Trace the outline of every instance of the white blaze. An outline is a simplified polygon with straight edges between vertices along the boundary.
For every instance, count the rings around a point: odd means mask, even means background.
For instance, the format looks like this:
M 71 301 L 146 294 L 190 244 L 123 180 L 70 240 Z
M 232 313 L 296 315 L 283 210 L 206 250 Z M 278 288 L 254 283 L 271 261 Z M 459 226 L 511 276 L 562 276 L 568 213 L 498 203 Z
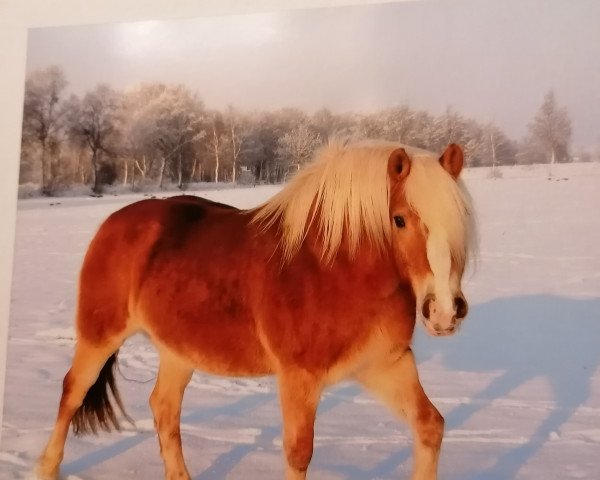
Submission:
M 430 231 L 426 245 L 427 257 L 433 276 L 436 311 L 440 314 L 452 315 L 454 311 L 454 306 L 453 297 L 450 286 L 451 256 L 449 244 L 447 239 L 443 232 L 435 231 Z

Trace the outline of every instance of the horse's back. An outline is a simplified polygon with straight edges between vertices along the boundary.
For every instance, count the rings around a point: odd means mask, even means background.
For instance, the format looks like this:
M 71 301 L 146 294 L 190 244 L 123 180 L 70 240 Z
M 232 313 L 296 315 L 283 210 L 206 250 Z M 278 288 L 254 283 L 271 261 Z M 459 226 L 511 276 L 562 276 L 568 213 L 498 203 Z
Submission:
M 205 198 L 192 195 L 180 195 L 165 199 L 167 203 L 174 204 L 172 203 L 181 204 L 192 204 L 197 205 L 204 208 L 209 208 L 229 210 L 233 210 L 240 211 L 236 207 Z

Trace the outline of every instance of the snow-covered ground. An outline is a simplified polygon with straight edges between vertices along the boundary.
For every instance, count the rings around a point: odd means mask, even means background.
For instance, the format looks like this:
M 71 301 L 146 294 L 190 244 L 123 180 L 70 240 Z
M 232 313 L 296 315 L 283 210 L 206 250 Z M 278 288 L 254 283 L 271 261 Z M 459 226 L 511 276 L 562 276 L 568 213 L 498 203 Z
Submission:
M 600 479 L 600 189 L 600 164 L 557 165 L 550 180 L 547 166 L 502 169 L 502 178 L 491 179 L 483 168 L 464 175 L 476 204 L 480 233 L 480 254 L 476 269 L 465 276 L 465 290 L 471 306 L 469 318 L 455 337 L 439 339 L 428 337 L 418 329 L 415 349 L 424 386 L 448 421 L 439 474 L 442 479 L 530 480 Z M 31 468 L 53 424 L 63 376 L 68 367 L 73 346 L 72 324 L 76 276 L 87 244 L 102 218 L 140 195 L 94 198 L 31 199 L 19 202 L 14 275 L 9 336 L 4 422 L 0 447 L 0 479 L 22 478 Z M 196 373 L 186 393 L 182 423 L 184 450 L 192 476 L 199 480 L 282 478 L 283 470 L 278 403 L 273 379 L 224 379 Z M 316 426 L 316 450 L 310 472 L 312 479 L 347 479 L 356 480 L 408 478 L 411 461 L 411 438 L 406 426 L 356 386 L 348 382 L 324 394 Z M 121 432 L 79 438 L 69 437 L 63 468 L 64 476 L 71 479 L 162 478 L 162 467 L 147 400 L 156 374 L 157 355 L 144 338 L 134 338 L 121 350 L 118 382 L 128 411 L 138 424 Z M 205 192 L 206 197 L 241 207 L 253 206 L 272 195 L 278 186 Z

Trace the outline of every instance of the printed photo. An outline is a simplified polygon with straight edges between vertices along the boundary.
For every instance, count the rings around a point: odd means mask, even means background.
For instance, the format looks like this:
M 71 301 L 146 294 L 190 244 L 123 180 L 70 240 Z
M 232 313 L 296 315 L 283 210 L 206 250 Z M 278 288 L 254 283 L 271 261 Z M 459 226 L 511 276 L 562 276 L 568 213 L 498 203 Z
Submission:
M 600 54 L 600 3 L 592 0 L 456 0 L 388 3 L 162 21 L 35 28 L 29 29 L 0 464 L 0 479 L 127 479 L 132 478 L 386 480 L 395 478 L 517 480 L 596 478 L 600 463 L 600 216 Z

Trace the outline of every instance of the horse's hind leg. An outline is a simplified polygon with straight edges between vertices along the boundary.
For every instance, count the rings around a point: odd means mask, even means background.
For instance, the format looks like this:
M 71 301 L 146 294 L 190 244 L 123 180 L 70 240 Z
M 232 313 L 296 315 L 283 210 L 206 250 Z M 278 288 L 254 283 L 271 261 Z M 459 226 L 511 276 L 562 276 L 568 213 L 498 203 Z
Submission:
M 166 350 L 161 350 L 159 370 L 155 387 L 150 397 L 150 405 L 153 412 L 155 425 L 158 435 L 161 454 L 165 468 L 165 478 L 169 480 L 180 479 L 189 479 L 190 477 L 184 462 L 180 432 L 180 421 L 181 407 L 184 391 L 192 376 L 193 368 Z
M 398 415 L 406 419 L 412 430 L 415 438 L 413 480 L 433 480 L 437 478 L 437 468 L 439 455 L 443 434 L 444 422 L 443 418 L 424 392 L 418 377 L 414 356 L 411 350 L 407 349 L 403 354 L 394 355 L 376 364 L 371 365 L 360 372 L 357 378 L 365 387 L 383 400 Z
M 88 391 L 97 380 L 105 365 L 112 369 L 113 358 L 110 366 L 106 363 L 116 351 L 122 343 L 122 340 L 108 342 L 98 347 L 80 339 L 77 344 L 71 368 L 63 379 L 63 390 L 55 425 L 49 441 L 38 463 L 36 473 L 39 479 L 53 479 L 57 478 L 64 451 L 64 447 L 71 421 L 82 405 Z M 112 371 L 105 374 L 112 379 Z M 94 429 L 96 424 L 92 424 Z
M 283 420 L 283 441 L 286 459 L 286 480 L 304 480 L 313 452 L 314 422 L 322 388 L 321 384 L 316 377 L 305 371 L 293 369 L 279 374 L 279 384 L 280 398 Z

